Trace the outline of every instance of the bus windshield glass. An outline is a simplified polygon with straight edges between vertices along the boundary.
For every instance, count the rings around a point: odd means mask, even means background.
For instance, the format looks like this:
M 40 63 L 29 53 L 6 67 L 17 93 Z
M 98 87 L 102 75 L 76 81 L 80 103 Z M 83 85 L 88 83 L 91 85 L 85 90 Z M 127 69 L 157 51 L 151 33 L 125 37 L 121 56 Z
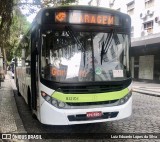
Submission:
M 67 27 L 62 30 L 46 30 L 42 35 L 42 41 L 41 64 L 41 75 L 44 79 L 57 82 L 82 82 L 115 81 L 124 80 L 128 78 L 127 73 L 129 70 L 129 62 L 128 64 L 129 58 L 129 35 L 122 33 L 118 33 L 114 30 L 110 30 L 109 32 L 91 32 L 93 31 L 87 32 L 83 31 L 83 32 L 78 31 L 78 32 L 73 31 L 70 27 Z

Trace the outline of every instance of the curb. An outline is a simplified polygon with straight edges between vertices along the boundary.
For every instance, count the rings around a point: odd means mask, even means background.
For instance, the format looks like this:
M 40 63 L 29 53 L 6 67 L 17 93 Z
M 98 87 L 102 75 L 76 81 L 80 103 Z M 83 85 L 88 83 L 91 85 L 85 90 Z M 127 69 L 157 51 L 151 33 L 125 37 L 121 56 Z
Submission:
M 23 124 L 18 112 L 17 106 L 15 100 L 14 95 L 16 95 L 14 90 L 16 89 L 13 87 L 14 83 L 13 85 L 14 81 L 15 80 L 10 79 L 12 90 L 13 88 L 12 93 L 13 91 L 12 103 L 14 114 L 15 121 L 17 126 L 17 129 L 18 133 L 27 133 L 24 128 Z
M 138 89 L 132 89 L 132 92 L 136 92 L 141 93 L 147 95 L 158 97 L 160 97 L 160 92 L 151 91 Z
M 14 79 L 11 79 L 10 77 L 10 83 L 12 90 L 11 89 L 12 95 L 12 99 L 11 97 L 12 102 L 11 105 L 13 110 L 13 114 L 17 128 L 17 132 L 14 132 L 18 134 L 18 133 L 27 134 L 27 132 L 24 127 L 23 124 L 23 123 L 19 114 L 15 100 L 15 95 L 17 95 L 15 92 L 16 89 L 17 91 L 16 85 L 15 87 Z M 27 140 L 21 140 L 17 139 L 12 141 L 17 142 L 29 142 L 29 140 L 25 139 Z M 9 75 L 8 75 L 9 77 L 11 76 Z

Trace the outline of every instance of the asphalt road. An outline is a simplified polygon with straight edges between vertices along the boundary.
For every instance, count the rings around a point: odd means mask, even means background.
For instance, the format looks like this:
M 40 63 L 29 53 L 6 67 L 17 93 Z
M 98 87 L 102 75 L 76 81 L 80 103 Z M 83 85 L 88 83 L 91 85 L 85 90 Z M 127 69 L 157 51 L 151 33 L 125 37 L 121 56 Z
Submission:
M 77 142 L 78 141 L 85 141 L 81 139 L 67 139 L 67 140 L 63 138 L 63 134 L 67 133 L 74 134 L 79 133 L 83 134 L 90 133 L 93 135 L 98 135 L 98 133 L 151 133 L 160 133 L 160 97 L 158 97 L 150 96 L 138 93 L 133 93 L 133 113 L 131 117 L 122 120 L 111 122 L 102 123 L 96 124 L 74 125 L 70 126 L 49 126 L 41 124 L 38 120 L 32 118 L 31 113 L 28 108 L 23 98 L 18 96 L 14 90 L 15 94 L 15 98 L 19 113 L 20 116 L 22 120 L 25 130 L 29 133 L 52 133 L 52 135 L 56 134 L 57 133 L 62 134 L 62 139 L 57 139 L 53 141 L 69 141 L 67 142 L 73 141 Z M 111 140 L 108 141 L 142 141 L 147 141 L 151 142 L 160 141 L 160 139 L 158 140 L 154 139 L 146 140 L 137 140 L 125 139 L 117 140 L 111 139 Z M 109 140 L 95 140 L 91 139 L 93 140 L 85 140 L 88 141 L 107 141 Z M 51 140 L 47 140 L 45 141 L 49 141 Z

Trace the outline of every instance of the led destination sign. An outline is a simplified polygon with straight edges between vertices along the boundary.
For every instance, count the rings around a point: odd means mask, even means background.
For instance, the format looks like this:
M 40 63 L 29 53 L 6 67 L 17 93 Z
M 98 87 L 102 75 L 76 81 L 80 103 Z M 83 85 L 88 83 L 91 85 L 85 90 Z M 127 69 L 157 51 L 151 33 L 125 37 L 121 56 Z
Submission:
M 119 17 L 108 13 L 102 13 L 104 14 L 99 13 L 95 14 L 96 13 L 83 12 L 79 11 L 75 11 L 67 12 L 62 11 L 60 12 L 56 12 L 55 15 L 55 22 L 58 23 L 65 23 L 82 24 L 89 24 L 106 25 L 120 25 L 120 22 Z

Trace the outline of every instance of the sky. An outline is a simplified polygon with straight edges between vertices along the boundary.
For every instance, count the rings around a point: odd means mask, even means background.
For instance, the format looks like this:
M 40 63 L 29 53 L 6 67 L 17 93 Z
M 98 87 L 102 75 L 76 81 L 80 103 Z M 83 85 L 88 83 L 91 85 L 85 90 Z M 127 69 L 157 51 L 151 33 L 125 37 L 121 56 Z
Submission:
M 27 17 L 27 20 L 31 23 L 39 10 L 37 8 L 37 12 L 33 14 L 31 14 L 31 15 Z M 91 0 L 79 0 L 78 6 L 79 5 L 88 5 L 88 2 Z M 107 6 L 106 5 L 106 1 L 108 0 L 100 0 L 102 8 L 103 7 Z M 24 14 L 29 10 L 22 10 L 23 14 Z M 93 0 L 93 4 L 95 5 L 95 0 Z
M 33 13 L 35 14 L 31 14 L 31 15 L 27 17 L 27 22 L 28 20 L 31 24 L 32 22 L 35 17 L 37 13 Z
M 79 0 L 79 5 L 88 5 L 88 2 L 91 0 Z

